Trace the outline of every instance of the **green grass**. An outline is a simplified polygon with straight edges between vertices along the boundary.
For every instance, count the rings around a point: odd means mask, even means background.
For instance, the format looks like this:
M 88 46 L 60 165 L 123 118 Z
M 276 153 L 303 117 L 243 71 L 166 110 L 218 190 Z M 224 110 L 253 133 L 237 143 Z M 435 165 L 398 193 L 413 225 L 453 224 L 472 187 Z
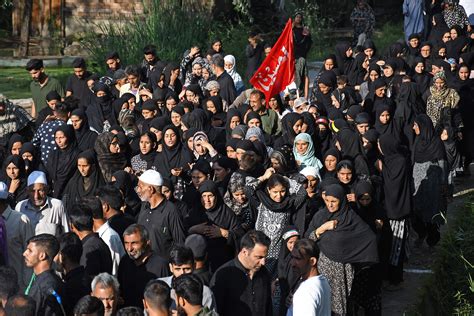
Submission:
M 22 67 L 10 67 L 6 68 L 0 68 L 0 93 L 4 95 L 9 99 L 31 98 L 31 95 L 29 87 L 31 80 L 31 78 L 27 71 Z M 73 72 L 72 68 L 52 67 L 50 68 L 46 68 L 46 73 L 51 76 L 56 78 L 65 86 L 67 78 Z

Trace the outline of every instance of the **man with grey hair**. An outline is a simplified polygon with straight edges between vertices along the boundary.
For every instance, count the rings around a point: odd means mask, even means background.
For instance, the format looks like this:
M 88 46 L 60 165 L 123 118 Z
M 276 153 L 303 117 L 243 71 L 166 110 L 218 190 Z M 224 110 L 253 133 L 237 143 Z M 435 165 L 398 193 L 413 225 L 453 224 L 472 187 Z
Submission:
M 214 54 L 211 59 L 211 68 L 213 72 L 216 76 L 216 81 L 220 84 L 220 89 L 219 94 L 223 100 L 225 100 L 227 104 L 232 104 L 237 97 L 237 93 L 235 87 L 234 82 L 231 76 L 225 71 L 224 64 L 224 58 L 219 54 Z
M 27 185 L 28 199 L 18 202 L 15 208 L 15 210 L 25 215 L 29 218 L 31 224 L 36 235 L 44 233 L 50 234 L 54 236 L 59 237 L 62 233 L 70 231 L 68 221 L 62 201 L 51 197 L 47 196 L 48 188 L 46 174 L 41 171 L 34 171 L 28 176 Z
M 119 292 L 120 285 L 118 281 L 115 277 L 108 273 L 104 272 L 97 275 L 93 280 L 91 284 L 91 288 L 92 290 L 91 295 L 101 300 L 104 305 L 105 312 L 103 316 L 112 316 L 116 315 L 119 300 L 120 290 Z
M 137 223 L 146 227 L 150 235 L 151 247 L 157 254 L 167 260 L 169 255 L 170 249 L 176 244 L 183 244 L 185 240 L 185 230 L 183 222 L 175 205 L 170 201 L 168 201 L 162 193 L 161 188 L 163 184 L 163 179 L 160 173 L 154 170 L 146 170 L 139 178 L 137 188 L 137 192 L 140 198 L 143 202 L 141 210 L 138 216 Z
M 151 244 L 148 231 L 143 225 L 137 224 L 132 224 L 123 232 L 124 244 L 127 255 L 122 257 L 118 270 L 118 279 L 121 285 L 121 292 L 124 299 L 124 306 L 135 306 L 143 308 L 142 294 L 148 282 L 153 279 L 169 276 L 170 274 L 167 261 L 151 250 Z

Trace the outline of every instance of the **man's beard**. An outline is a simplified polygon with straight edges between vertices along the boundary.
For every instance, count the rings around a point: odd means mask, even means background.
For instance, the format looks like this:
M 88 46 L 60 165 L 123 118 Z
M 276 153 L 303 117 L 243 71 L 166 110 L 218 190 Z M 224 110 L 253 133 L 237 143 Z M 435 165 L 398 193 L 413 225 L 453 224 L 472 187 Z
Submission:
M 32 79 L 36 82 L 39 82 L 43 81 L 45 75 L 46 74 L 42 73 L 37 77 Z
M 135 255 L 134 256 L 129 253 L 128 252 L 129 257 L 133 260 L 137 260 L 138 259 L 145 253 L 145 249 L 144 249 L 137 251 Z

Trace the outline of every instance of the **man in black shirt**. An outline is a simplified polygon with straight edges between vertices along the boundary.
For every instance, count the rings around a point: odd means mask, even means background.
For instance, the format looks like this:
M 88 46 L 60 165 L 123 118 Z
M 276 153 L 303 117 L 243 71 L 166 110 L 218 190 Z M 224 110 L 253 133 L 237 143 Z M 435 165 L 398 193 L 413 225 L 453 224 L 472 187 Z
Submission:
M 135 306 L 143 308 L 143 303 L 142 299 L 144 290 L 148 282 L 153 279 L 169 276 L 170 274 L 167 261 L 152 251 L 150 241 L 148 230 L 142 225 L 134 224 L 127 228 L 123 234 L 124 244 L 127 254 L 121 260 L 118 271 L 118 278 L 121 288 L 121 293 L 124 299 L 124 306 Z
M 93 279 L 85 273 L 85 268 L 79 264 L 83 251 L 83 249 L 81 241 L 77 235 L 71 232 L 62 234 L 59 238 L 60 249 L 54 260 L 56 264 L 56 270 L 61 273 L 65 284 L 64 289 L 63 303 L 67 315 L 72 314 L 73 309 L 77 301 L 84 296 L 90 294 L 90 285 Z
M 106 55 L 105 60 L 107 67 L 106 76 L 111 77 L 109 78 L 114 78 L 114 75 L 117 70 L 122 69 L 122 66 L 118 52 L 114 51 Z
M 53 235 L 47 234 L 40 234 L 28 239 L 27 248 L 23 254 L 26 266 L 33 269 L 33 274 L 24 294 L 34 299 L 36 303 L 36 315 L 63 315 L 62 308 L 59 304 L 57 298 L 63 294 L 63 284 L 61 280 L 52 269 L 52 265 L 53 259 L 59 251 L 59 244 L 57 240 Z
M 112 260 L 111 253 L 107 245 L 98 235 L 99 234 L 93 232 L 93 223 L 92 212 L 89 206 L 84 204 L 76 204 L 71 209 L 69 213 L 69 217 L 72 231 L 78 236 L 82 243 L 83 248 L 83 252 L 80 260 L 80 264 L 85 267 L 86 273 L 93 277 L 103 272 L 112 273 Z
M 107 220 L 110 226 L 113 230 L 117 232 L 123 243 L 123 234 L 127 227 L 135 223 L 135 219 L 129 215 L 123 213 L 120 209 L 124 204 L 123 196 L 119 189 L 111 185 L 107 185 L 102 187 L 97 191 L 96 195 L 102 203 L 103 217 Z
M 93 74 L 87 70 L 86 66 L 86 62 L 83 58 L 79 57 L 72 62 L 74 74 L 69 76 L 66 85 L 66 97 L 71 95 L 80 100 L 80 107 L 87 107 L 89 100 L 90 92 L 89 88 L 87 84 L 87 79 Z
M 248 232 L 242 237 L 241 244 L 241 250 L 237 257 L 220 267 L 215 273 L 211 281 L 211 287 L 216 299 L 217 305 L 217 310 L 220 315 L 232 316 L 237 315 L 268 316 L 272 315 L 271 286 L 271 276 L 264 266 L 269 246 L 272 241 L 262 232 L 253 230 Z
M 182 220 L 176 207 L 173 203 L 167 200 L 161 192 L 161 187 L 163 184 L 163 179 L 159 172 L 152 170 L 147 170 L 140 176 L 137 188 L 137 193 L 144 202 L 138 217 L 138 223 L 146 227 L 150 234 L 151 246 L 153 250 L 160 256 L 166 259 L 169 258 L 170 249 L 176 244 L 183 244 L 185 240 L 185 229 Z
M 221 54 L 216 54 L 212 56 L 211 63 L 212 72 L 216 75 L 216 79 L 220 86 L 219 94 L 222 99 L 226 101 L 228 105 L 231 105 L 237 97 L 237 93 L 235 87 L 234 82 L 232 78 L 226 71 L 224 67 L 224 59 Z
M 160 74 L 161 74 L 166 65 L 166 63 L 160 60 L 157 55 L 157 51 L 155 45 L 148 45 L 143 48 L 144 58 L 140 72 L 141 72 L 141 82 L 149 83 L 150 74 L 155 71 Z

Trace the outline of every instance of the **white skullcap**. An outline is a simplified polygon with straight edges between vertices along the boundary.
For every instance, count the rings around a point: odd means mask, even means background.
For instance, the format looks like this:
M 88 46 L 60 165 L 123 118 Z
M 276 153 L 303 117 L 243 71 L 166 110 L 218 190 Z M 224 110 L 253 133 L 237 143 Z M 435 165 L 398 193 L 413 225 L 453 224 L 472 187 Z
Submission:
M 0 182 L 0 198 L 1 200 L 5 200 L 7 199 L 9 194 L 7 185 L 3 182 Z
M 162 186 L 163 184 L 163 179 L 160 173 L 154 170 L 146 170 L 139 178 L 140 181 L 147 184 L 157 186 Z
M 27 186 L 30 186 L 36 184 L 43 184 L 47 185 L 48 184 L 46 175 L 44 172 L 40 171 L 33 171 L 28 177 L 27 182 Z
M 306 167 L 300 171 L 300 174 L 304 175 L 305 177 L 310 176 L 312 176 L 316 178 L 320 179 L 319 169 L 315 167 L 311 166 L 308 166 Z

